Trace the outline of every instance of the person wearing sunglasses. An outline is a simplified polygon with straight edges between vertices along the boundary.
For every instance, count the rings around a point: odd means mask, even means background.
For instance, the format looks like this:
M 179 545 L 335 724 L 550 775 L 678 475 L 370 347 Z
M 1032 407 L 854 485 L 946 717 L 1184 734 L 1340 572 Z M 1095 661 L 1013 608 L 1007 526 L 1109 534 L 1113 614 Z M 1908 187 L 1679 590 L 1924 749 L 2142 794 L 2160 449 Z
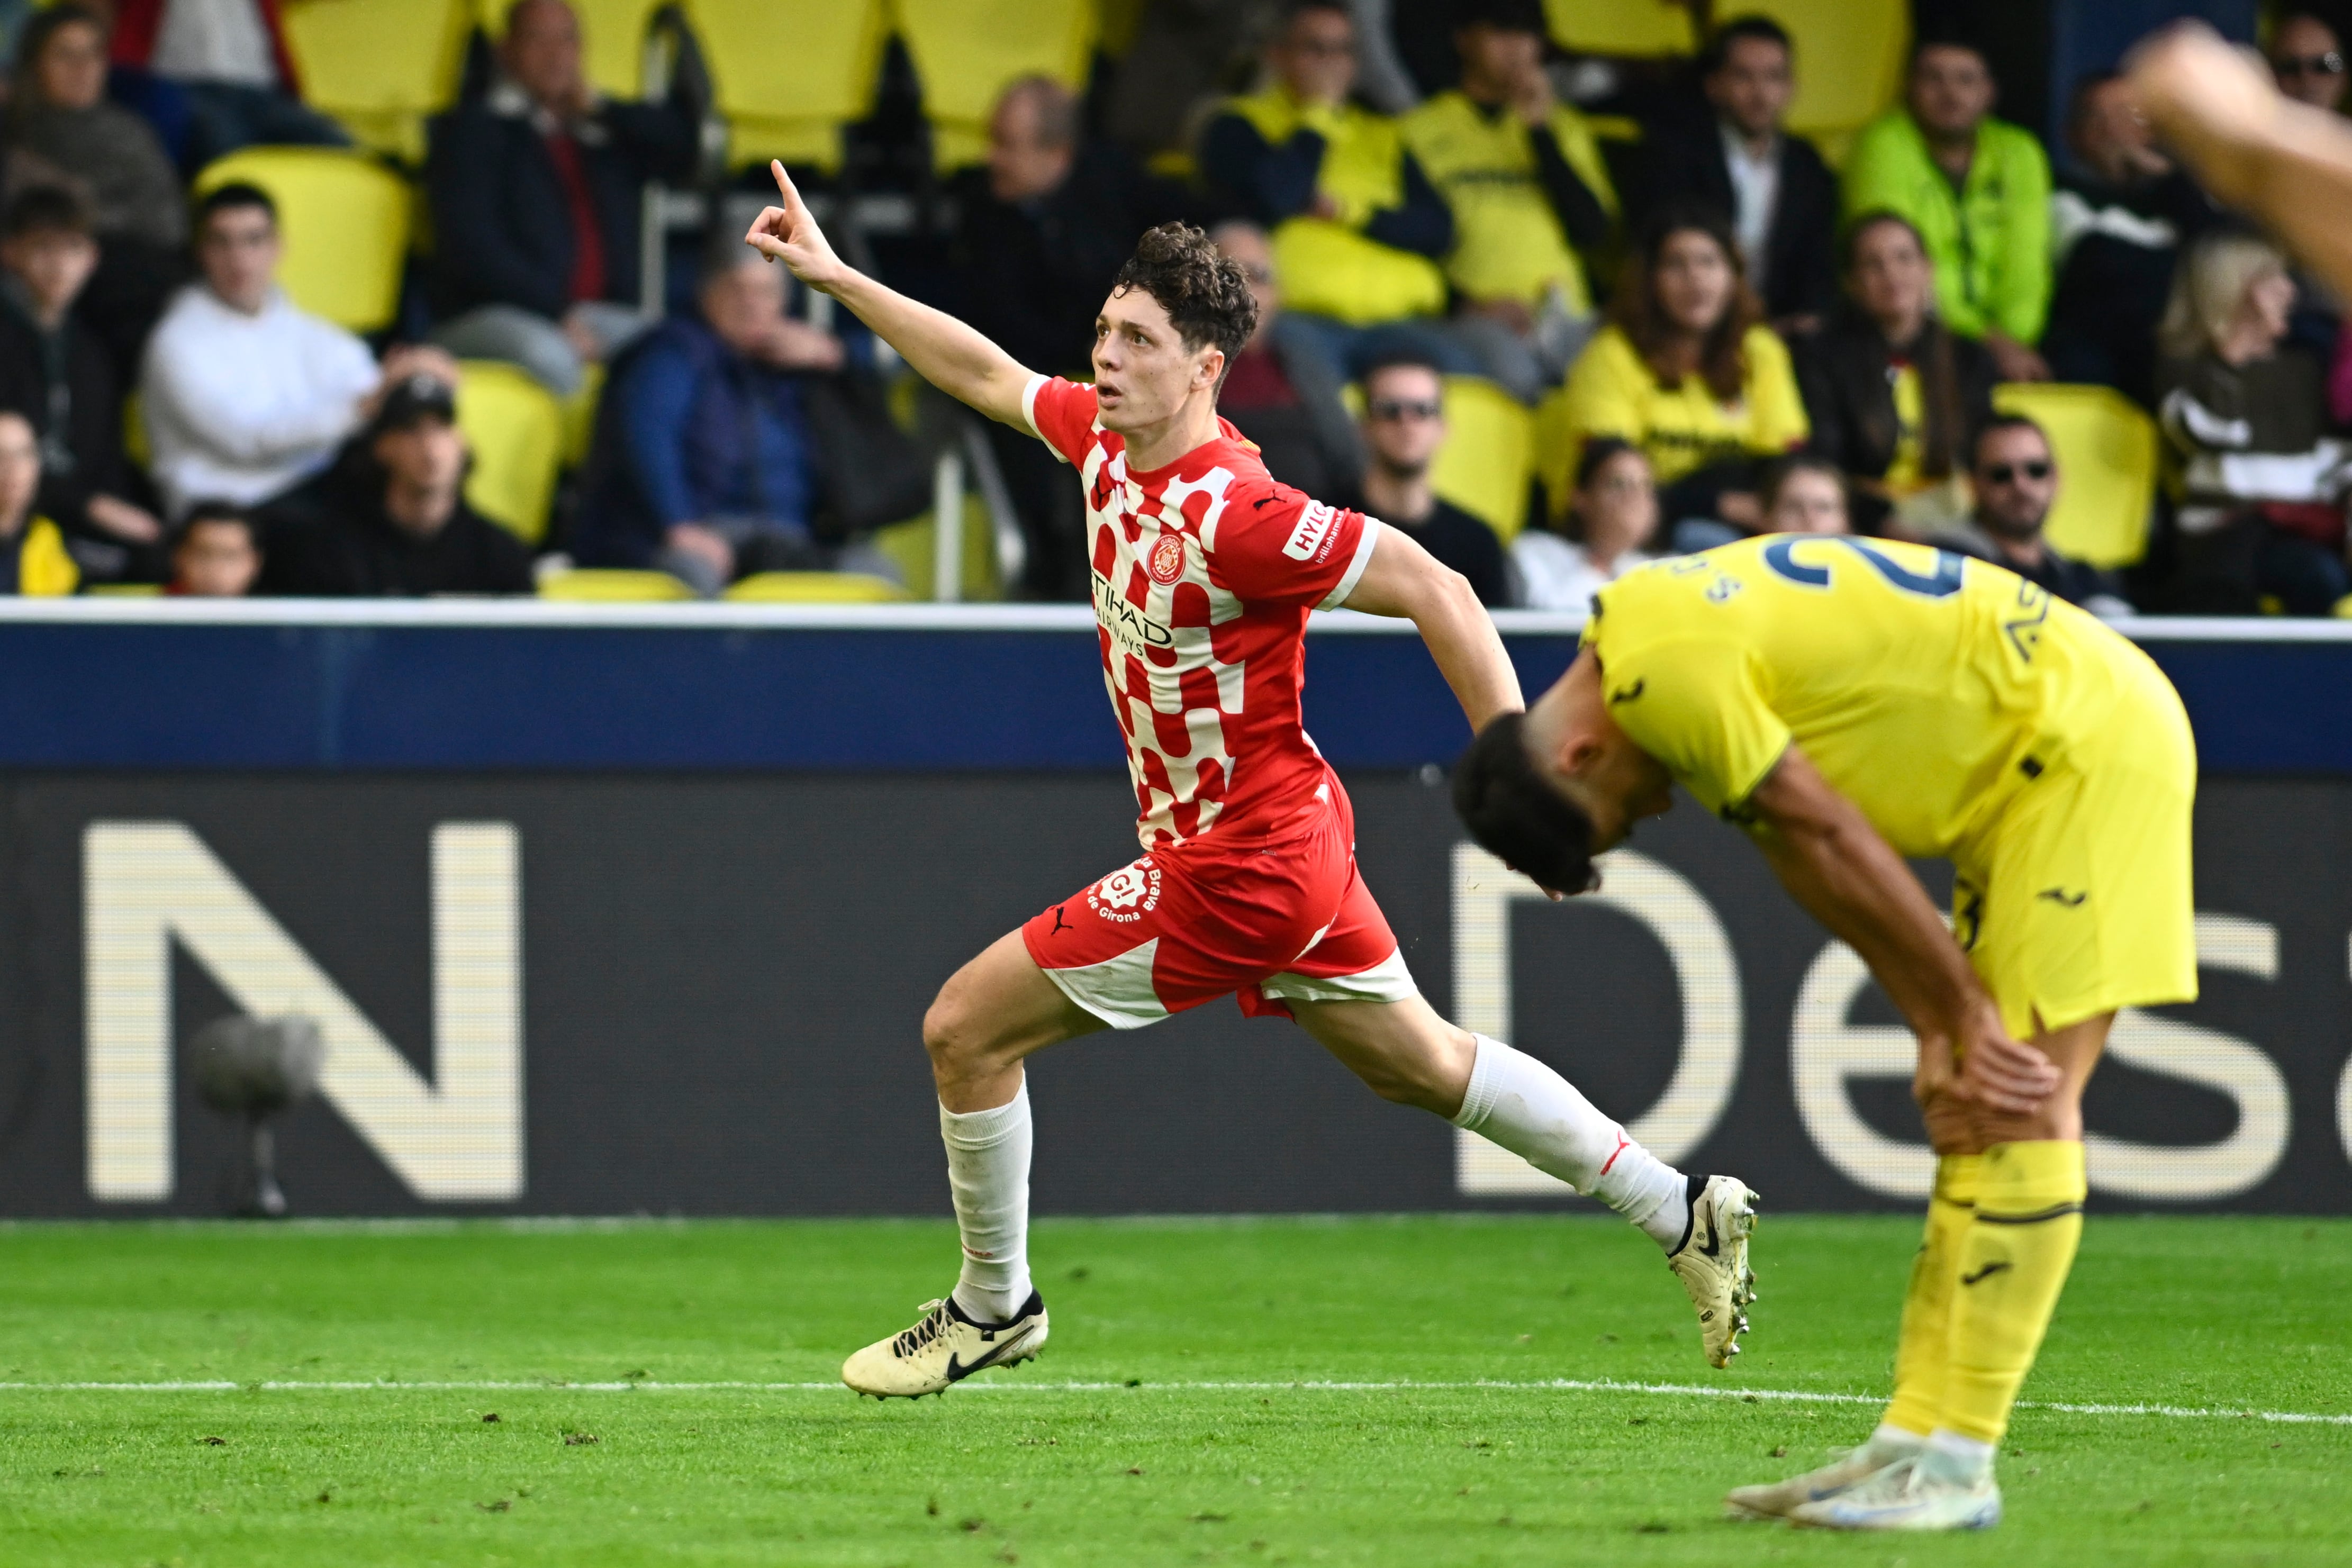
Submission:
M 1482 603 L 1491 609 L 1511 604 L 1510 580 L 1499 538 L 1486 522 L 1435 495 L 1430 477 L 1433 463 L 1447 437 L 1442 379 L 1436 366 L 1425 361 L 1402 358 L 1374 366 L 1364 377 L 1365 413 L 1361 428 L 1368 456 L 1359 509 L 1408 533 L 1438 561 L 1466 577 Z
M 1931 538 L 1928 543 L 2001 566 L 2053 594 L 2104 618 L 2130 615 L 2134 611 L 2119 579 L 2111 572 L 2059 553 L 2044 538 L 2045 526 L 2058 493 L 2061 476 L 2046 433 L 2032 419 L 2014 414 L 1996 414 L 1980 428 L 1973 444 L 1970 479 L 1975 499 L 1973 512 L 1964 526 Z
M 2286 97 L 2322 110 L 2332 111 L 2340 109 L 2347 87 L 2347 65 L 2336 33 L 2326 21 L 2307 13 L 2293 13 L 2280 19 L 2273 30 L 2267 57 L 2279 89 Z

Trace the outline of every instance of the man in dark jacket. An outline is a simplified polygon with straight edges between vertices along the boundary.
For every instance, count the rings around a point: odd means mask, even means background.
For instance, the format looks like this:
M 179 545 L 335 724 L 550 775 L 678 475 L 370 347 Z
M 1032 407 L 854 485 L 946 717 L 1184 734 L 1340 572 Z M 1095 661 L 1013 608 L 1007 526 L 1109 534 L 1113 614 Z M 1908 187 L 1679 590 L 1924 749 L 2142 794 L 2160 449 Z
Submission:
M 35 185 L 16 195 L 0 219 L 0 406 L 23 413 L 40 437 L 43 477 L 37 509 L 58 523 L 85 580 L 110 581 L 160 571 L 163 527 L 151 512 L 129 497 L 130 476 L 122 451 L 122 403 L 109 355 L 70 308 L 97 265 L 99 249 L 86 206 L 60 187 Z
M 1978 433 L 1970 474 L 1977 499 L 1969 523 L 1952 532 L 1932 536 L 1927 542 L 1999 565 L 2102 618 L 2130 615 L 2134 610 L 2115 573 L 2060 554 L 2044 538 L 2043 530 L 2057 493 L 2059 478 L 2054 454 L 2038 423 L 2020 415 L 1997 415 Z
M 1717 30 L 1701 58 L 1702 83 L 1711 113 L 1679 116 L 1651 128 L 1641 201 L 1652 206 L 1676 200 L 1704 200 L 1730 216 L 1754 287 L 1783 335 L 1818 324 L 1836 300 L 1835 236 L 1840 224 L 1837 181 L 1810 141 L 1786 132 L 1782 123 L 1794 95 L 1793 44 L 1777 22 L 1753 16 L 1738 17 Z
M 673 319 L 642 339 L 616 366 L 599 413 L 599 431 L 572 545 L 581 565 L 666 570 L 709 596 L 741 576 L 762 570 L 850 570 L 896 577 L 898 570 L 870 543 L 833 544 L 817 537 L 825 489 L 824 456 L 811 427 L 804 376 L 841 370 L 845 355 L 837 338 L 783 314 L 787 274 L 730 235 L 721 235 L 706 259 L 696 315 Z
M 418 373 L 390 389 L 374 421 L 350 445 L 315 491 L 316 517 L 283 527 L 272 537 L 263 579 L 265 592 L 311 597 L 411 597 L 441 594 L 520 594 L 534 591 L 530 551 L 510 533 L 471 510 L 461 492 L 469 457 L 464 435 L 457 428 L 454 398 L 446 381 Z
M 603 99 L 585 78 L 579 24 L 564 0 L 517 0 L 499 50 L 500 78 L 484 99 L 439 116 L 433 124 L 425 182 L 436 229 L 436 304 L 444 319 L 433 340 L 459 357 L 500 359 L 517 363 L 561 395 L 578 389 L 585 362 L 606 360 L 650 323 L 639 314 L 638 235 L 643 189 L 649 181 L 686 177 L 696 157 L 697 129 L 688 112 L 674 104 L 623 104 Z

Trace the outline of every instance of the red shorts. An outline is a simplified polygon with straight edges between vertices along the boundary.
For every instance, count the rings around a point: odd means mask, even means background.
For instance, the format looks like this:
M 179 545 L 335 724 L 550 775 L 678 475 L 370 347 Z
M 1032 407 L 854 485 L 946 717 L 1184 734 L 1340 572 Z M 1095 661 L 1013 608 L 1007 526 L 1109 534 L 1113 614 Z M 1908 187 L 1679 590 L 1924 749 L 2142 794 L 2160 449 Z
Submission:
M 1041 913 L 1021 928 L 1026 949 L 1042 970 L 1077 1005 L 1118 1029 L 1139 1028 L 1230 993 L 1248 1016 L 1291 1016 L 1286 1001 L 1399 1001 L 1418 994 L 1394 936 L 1356 868 L 1350 813 L 1341 796 L 1307 833 L 1275 845 L 1238 852 L 1204 840 L 1150 853 Z

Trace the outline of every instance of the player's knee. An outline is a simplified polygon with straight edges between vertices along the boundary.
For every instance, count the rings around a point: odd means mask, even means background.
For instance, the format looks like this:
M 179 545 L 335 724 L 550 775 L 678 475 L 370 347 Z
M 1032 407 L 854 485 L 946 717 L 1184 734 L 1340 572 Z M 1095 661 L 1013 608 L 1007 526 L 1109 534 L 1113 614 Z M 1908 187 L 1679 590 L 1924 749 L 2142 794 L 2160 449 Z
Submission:
M 927 1009 L 922 1025 L 922 1040 L 935 1069 L 952 1069 L 968 1064 L 975 1055 L 980 1036 L 972 1012 L 960 1002 L 952 986 L 943 989 Z

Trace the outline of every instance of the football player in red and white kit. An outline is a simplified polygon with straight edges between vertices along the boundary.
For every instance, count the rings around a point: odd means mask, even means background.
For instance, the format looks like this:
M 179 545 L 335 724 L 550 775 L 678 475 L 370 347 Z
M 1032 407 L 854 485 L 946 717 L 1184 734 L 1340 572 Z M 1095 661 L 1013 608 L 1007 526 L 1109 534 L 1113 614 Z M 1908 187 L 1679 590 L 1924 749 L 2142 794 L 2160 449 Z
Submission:
M 1145 234 L 1098 315 L 1091 387 L 1033 374 L 965 324 L 894 292 L 839 261 L 779 165 L 780 206 L 764 211 L 747 241 L 852 311 L 929 381 L 986 415 L 1041 438 L 1085 487 L 1101 668 L 1128 748 L 1143 854 L 1003 936 L 947 982 L 924 1019 L 964 1258 L 959 1284 L 908 1328 L 848 1357 L 844 1382 L 877 1396 L 937 1393 L 972 1371 L 1029 1359 L 1046 1340 L 1047 1314 L 1025 1264 L 1031 1132 L 1023 1058 L 1099 1028 L 1133 1029 L 1231 993 L 1247 1014 L 1289 1016 L 1381 1096 L 1444 1115 L 1609 1205 L 1658 1241 L 1699 1312 L 1704 1352 L 1718 1368 L 1736 1353 L 1754 1281 L 1746 1259 L 1755 1196 L 1735 1177 L 1685 1176 L 1656 1159 L 1540 1061 L 1446 1023 L 1422 997 L 1356 864 L 1349 798 L 1301 727 L 1303 637 L 1309 611 L 1339 607 L 1412 620 L 1475 730 L 1524 705 L 1512 664 L 1466 580 L 1435 562 L 1409 535 L 1278 485 L 1214 405 L 1226 364 L 1252 334 L 1257 310 L 1241 270 L 1196 230 L 1171 224 Z

